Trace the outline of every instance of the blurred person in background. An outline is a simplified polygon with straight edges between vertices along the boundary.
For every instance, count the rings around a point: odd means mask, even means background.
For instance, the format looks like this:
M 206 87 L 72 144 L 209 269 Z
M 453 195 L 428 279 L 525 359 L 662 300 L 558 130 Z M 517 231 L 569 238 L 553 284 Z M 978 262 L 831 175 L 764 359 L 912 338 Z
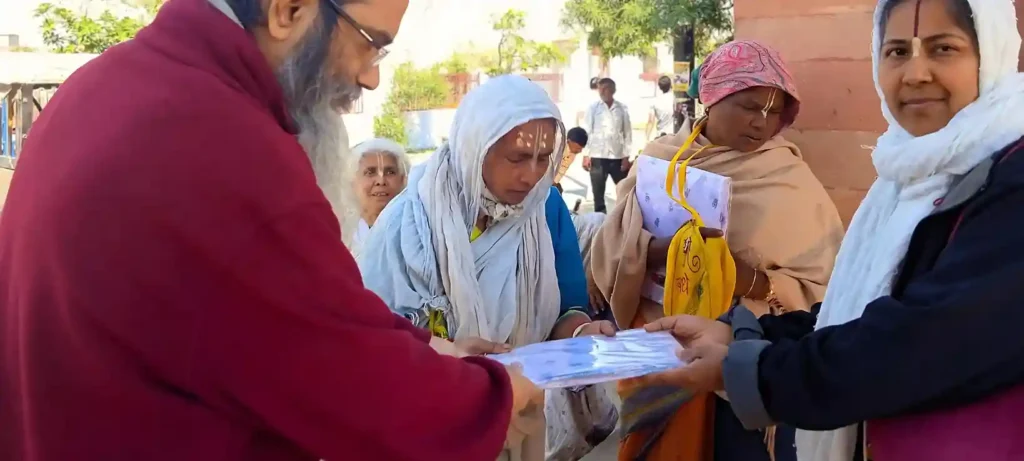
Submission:
M 591 103 L 586 103 L 586 105 L 577 111 L 575 121 L 577 126 L 582 125 L 588 108 Z M 598 91 L 598 85 L 601 79 L 600 77 L 594 77 L 589 80 L 589 87 L 590 91 L 596 94 Z M 588 93 L 588 100 L 590 96 Z
M 658 80 L 658 89 L 660 92 L 651 106 L 646 128 L 646 139 L 648 142 L 658 137 L 674 133 L 674 118 L 676 101 L 673 93 L 672 82 L 671 78 L 667 76 L 661 76 Z
M 575 159 L 583 150 L 587 145 L 588 141 L 588 133 L 582 128 L 578 127 L 574 127 L 567 132 L 566 150 L 555 174 L 554 180 L 554 184 L 560 194 L 563 190 L 560 183 L 563 178 L 564 178 Z
M 614 99 L 616 84 L 611 78 L 602 78 L 598 85 L 599 100 L 591 105 L 586 114 L 583 127 L 589 135 L 588 147 L 583 160 L 583 168 L 590 173 L 594 202 L 594 212 L 606 213 L 605 195 L 606 183 L 610 177 L 616 185 L 625 178 L 630 167 L 629 150 L 632 143 L 632 127 L 627 106 Z

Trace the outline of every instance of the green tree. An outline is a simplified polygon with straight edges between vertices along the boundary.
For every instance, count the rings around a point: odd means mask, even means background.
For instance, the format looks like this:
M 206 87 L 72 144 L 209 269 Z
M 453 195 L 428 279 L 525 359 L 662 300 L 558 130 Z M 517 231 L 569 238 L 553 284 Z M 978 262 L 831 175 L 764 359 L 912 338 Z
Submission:
M 374 136 L 389 138 L 403 145 L 408 143 L 403 113 L 409 111 L 433 109 L 444 107 L 448 102 L 452 89 L 446 77 L 441 71 L 442 63 L 426 68 L 416 68 L 411 62 L 404 62 L 396 68 L 392 81 L 392 87 L 382 108 L 382 113 L 374 118 Z
M 653 53 L 654 45 L 668 40 L 673 31 L 682 26 L 692 25 L 695 30 L 695 38 L 699 41 L 709 41 L 732 29 L 731 0 L 568 0 L 564 5 L 562 25 L 586 32 L 589 46 L 598 48 L 604 58 L 627 56 L 646 56 Z
M 525 26 L 525 11 L 510 9 L 492 23 L 494 30 L 499 32 L 501 36 L 497 49 L 497 54 L 495 62 L 487 68 L 488 75 L 493 76 L 517 72 L 530 71 L 560 63 L 564 63 L 568 57 L 554 45 L 526 39 L 520 33 Z
M 495 65 L 496 61 L 496 54 L 493 50 L 489 51 L 480 51 L 473 48 L 467 50 L 456 51 L 447 59 L 440 63 L 440 68 L 444 74 L 449 74 L 470 73 L 482 69 L 487 69 Z
M 394 104 L 399 111 L 408 111 L 434 109 L 445 105 L 451 92 L 451 88 L 445 76 L 441 73 L 440 65 L 435 65 L 428 68 L 416 68 L 411 62 L 404 62 L 397 67 L 393 76 L 391 92 L 389 93 L 387 101 Z
M 373 132 L 375 137 L 390 139 L 403 146 L 407 145 L 408 141 L 408 137 L 402 112 L 392 103 L 386 102 L 383 107 L 381 114 L 374 117 L 373 122 Z
M 721 44 L 732 39 L 733 23 L 732 13 L 733 5 L 732 0 L 694 0 L 685 2 L 666 0 L 656 0 L 656 16 L 655 23 L 657 27 L 671 31 L 683 26 L 694 26 L 695 53 L 699 56 L 703 56 L 711 52 Z
M 128 4 L 140 10 L 138 17 L 118 17 L 108 10 L 96 17 L 92 17 L 52 3 L 42 3 L 35 9 L 34 16 L 41 21 L 43 42 L 51 51 L 59 53 L 100 53 L 112 46 L 132 38 L 144 26 L 149 22 L 166 0 L 123 0 Z
M 663 42 L 670 32 L 659 25 L 655 13 L 656 0 L 569 0 L 564 4 L 562 24 L 570 28 L 586 32 L 588 47 L 597 47 L 605 58 L 625 56 L 644 56 L 652 54 L 655 43 Z

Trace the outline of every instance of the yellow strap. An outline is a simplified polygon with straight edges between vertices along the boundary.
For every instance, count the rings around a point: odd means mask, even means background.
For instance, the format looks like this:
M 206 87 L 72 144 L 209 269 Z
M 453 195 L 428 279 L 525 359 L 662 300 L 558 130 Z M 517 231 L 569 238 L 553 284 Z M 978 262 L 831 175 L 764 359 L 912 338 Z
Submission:
M 679 166 L 677 173 L 676 166 L 682 156 L 690 147 L 699 135 L 704 125 L 705 121 L 701 120 L 694 127 L 690 135 L 671 160 L 666 179 L 666 191 L 670 198 L 671 198 L 689 212 L 698 227 L 704 227 L 703 221 L 699 214 L 687 202 L 685 196 L 686 169 L 690 160 L 708 148 L 713 147 L 712 145 L 705 146 L 699 149 L 684 160 Z M 679 198 L 678 199 L 673 191 L 673 185 L 677 186 Z

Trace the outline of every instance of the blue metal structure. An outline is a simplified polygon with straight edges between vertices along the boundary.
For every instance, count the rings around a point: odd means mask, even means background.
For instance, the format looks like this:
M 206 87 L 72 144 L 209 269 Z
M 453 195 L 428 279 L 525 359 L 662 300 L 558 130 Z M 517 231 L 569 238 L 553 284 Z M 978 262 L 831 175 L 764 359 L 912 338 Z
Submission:
M 13 136 L 9 124 L 9 110 L 7 98 L 5 98 L 0 101 L 0 155 L 13 159 L 16 154 L 14 150 Z

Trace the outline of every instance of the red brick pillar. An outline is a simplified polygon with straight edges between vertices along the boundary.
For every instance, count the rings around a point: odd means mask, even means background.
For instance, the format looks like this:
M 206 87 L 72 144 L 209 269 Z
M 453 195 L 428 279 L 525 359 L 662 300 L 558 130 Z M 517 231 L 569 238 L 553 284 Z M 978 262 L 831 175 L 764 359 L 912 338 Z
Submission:
M 1024 36 L 1024 1 L 1020 0 L 1015 1 L 1016 14 L 1018 19 L 1018 29 L 1022 36 Z M 1019 70 L 1024 72 L 1024 45 L 1020 51 Z
M 870 50 L 873 12 L 877 0 L 735 0 L 736 35 L 737 39 L 754 39 L 775 47 L 788 63 L 802 98 L 801 112 L 795 126 L 784 134 L 800 147 L 807 162 L 829 192 L 847 225 L 875 176 L 867 146 L 872 146 L 886 125 L 880 111 L 880 103 L 873 85 Z

